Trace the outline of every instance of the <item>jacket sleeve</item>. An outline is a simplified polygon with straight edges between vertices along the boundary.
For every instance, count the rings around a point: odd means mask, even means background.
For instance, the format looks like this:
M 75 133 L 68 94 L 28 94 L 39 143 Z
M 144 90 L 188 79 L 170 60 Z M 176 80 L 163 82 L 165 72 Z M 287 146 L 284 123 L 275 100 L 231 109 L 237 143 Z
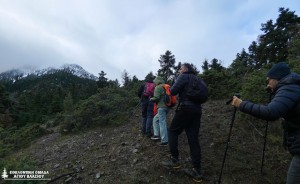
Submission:
M 155 87 L 154 91 L 154 95 L 150 100 L 152 101 L 159 102 L 160 100 L 164 89 L 163 88 L 161 85 L 159 85 Z
M 173 86 L 172 86 L 170 90 L 172 96 L 173 94 L 174 96 L 178 94 L 185 86 L 188 80 L 188 76 L 189 78 L 188 74 L 183 74 L 179 75 L 176 81 Z
M 286 114 L 293 108 L 297 101 L 299 101 L 299 96 L 297 91 L 291 90 L 285 87 L 282 87 L 282 89 L 279 89 L 272 100 L 268 105 L 263 105 L 255 104 L 251 102 L 247 101 L 243 101 L 240 106 L 239 108 L 241 111 L 249 114 L 262 119 L 272 121 L 278 119 Z

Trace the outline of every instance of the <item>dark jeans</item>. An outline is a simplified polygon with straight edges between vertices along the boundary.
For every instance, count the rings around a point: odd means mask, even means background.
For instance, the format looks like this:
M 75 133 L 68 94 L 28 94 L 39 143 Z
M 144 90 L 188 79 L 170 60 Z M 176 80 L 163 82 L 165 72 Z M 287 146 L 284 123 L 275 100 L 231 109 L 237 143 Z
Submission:
M 153 113 L 154 103 L 151 101 L 145 101 L 143 102 L 142 103 L 142 115 L 143 119 L 141 128 L 143 133 L 146 134 L 150 135 L 151 133 L 151 129 L 153 120 L 154 112 Z
M 285 183 L 289 184 L 293 184 L 300 183 L 300 155 L 297 155 L 293 156 L 293 157 L 289 167 L 287 177 L 287 182 Z
M 201 169 L 201 149 L 198 138 L 199 134 L 200 125 L 201 113 L 192 112 L 186 111 L 177 111 L 175 115 L 169 128 L 169 145 L 172 157 L 178 159 L 179 155 L 178 146 L 178 136 L 183 132 L 181 131 L 185 130 L 187 137 L 190 149 L 191 158 L 193 163 L 193 166 L 198 169 Z

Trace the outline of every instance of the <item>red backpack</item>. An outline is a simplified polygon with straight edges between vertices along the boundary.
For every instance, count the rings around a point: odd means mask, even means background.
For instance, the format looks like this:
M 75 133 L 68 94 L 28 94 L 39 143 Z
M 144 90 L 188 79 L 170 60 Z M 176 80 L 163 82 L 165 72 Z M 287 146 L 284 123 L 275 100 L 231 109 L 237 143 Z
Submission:
M 152 97 L 154 92 L 154 87 L 155 87 L 154 83 L 150 82 L 146 82 L 144 89 L 143 95 L 147 97 Z
M 166 105 L 166 106 L 170 107 L 174 107 L 175 106 L 177 101 L 176 96 L 171 95 L 170 88 L 171 87 L 167 84 L 163 84 L 162 86 L 165 90 L 165 92 L 164 99 L 163 99 Z

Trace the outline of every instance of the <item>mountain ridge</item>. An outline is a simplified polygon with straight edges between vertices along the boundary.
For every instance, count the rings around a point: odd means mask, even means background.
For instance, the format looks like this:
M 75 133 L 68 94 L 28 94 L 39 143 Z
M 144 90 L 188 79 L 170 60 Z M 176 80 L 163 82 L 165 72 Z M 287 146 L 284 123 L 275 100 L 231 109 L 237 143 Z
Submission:
M 49 74 L 52 74 L 60 71 L 64 71 L 72 74 L 79 77 L 93 80 L 97 81 L 97 77 L 93 74 L 88 72 L 79 65 L 75 64 L 65 64 L 58 68 L 50 67 L 47 68 L 34 70 L 35 69 L 23 69 L 21 68 L 17 69 L 13 69 L 5 71 L 1 73 L 0 74 L 0 80 L 12 81 L 14 82 L 23 78 L 25 78 L 29 76 L 35 76 L 37 77 Z

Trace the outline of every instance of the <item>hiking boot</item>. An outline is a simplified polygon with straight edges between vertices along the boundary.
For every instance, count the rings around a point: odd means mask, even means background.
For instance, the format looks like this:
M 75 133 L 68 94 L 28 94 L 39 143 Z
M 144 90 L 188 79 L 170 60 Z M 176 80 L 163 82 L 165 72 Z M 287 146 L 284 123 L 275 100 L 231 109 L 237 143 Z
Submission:
M 155 135 L 151 137 L 151 140 L 160 140 L 160 137 L 159 136 L 155 136 Z
M 205 178 L 201 175 L 200 170 L 200 169 L 193 168 L 191 169 L 184 169 L 184 172 L 189 176 L 196 182 L 200 182 L 199 183 L 203 181 Z
M 168 142 L 164 142 L 164 143 L 159 142 L 158 145 L 159 146 L 163 147 L 168 146 Z
M 180 168 L 181 166 L 178 159 L 176 159 L 172 157 L 170 157 L 170 159 L 166 161 L 163 161 L 162 164 L 165 168 L 166 167 L 176 169 Z

